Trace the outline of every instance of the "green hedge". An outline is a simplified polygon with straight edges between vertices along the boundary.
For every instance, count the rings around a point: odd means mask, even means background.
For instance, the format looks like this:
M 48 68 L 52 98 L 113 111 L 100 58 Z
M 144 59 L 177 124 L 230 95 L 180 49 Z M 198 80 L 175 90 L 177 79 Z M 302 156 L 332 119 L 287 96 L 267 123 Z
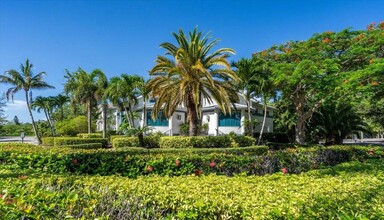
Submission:
M 112 144 L 113 149 L 114 148 L 131 147 L 138 147 L 140 146 L 139 141 L 137 137 L 115 137 L 111 140 Z
M 43 137 L 42 140 L 42 144 L 46 146 L 54 146 L 54 139 L 58 137 Z
M 76 135 L 78 136 L 76 137 L 83 138 L 103 138 L 102 135 L 102 133 L 80 133 Z
M 0 213 L 2 219 L 155 219 L 383 219 L 384 189 L 384 165 L 381 160 L 368 160 L 363 163 L 354 161 L 325 169 L 321 169 L 298 175 L 286 175 L 279 173 L 271 175 L 246 177 L 241 175 L 230 178 L 224 176 L 208 175 L 192 175 L 180 177 L 166 177 L 152 176 L 133 179 L 116 176 L 39 175 L 26 175 L 22 171 L 11 169 L 3 169 L 2 173 L 7 173 L 8 178 L 0 178 L 0 185 L 3 193 L 0 199 Z
M 108 139 L 100 138 L 85 138 L 67 137 L 60 137 L 54 139 L 54 146 L 71 145 L 83 144 L 94 143 L 101 143 L 103 147 L 107 147 L 108 145 Z
M 67 145 L 63 145 L 59 147 L 66 147 L 74 149 L 98 149 L 102 148 L 102 143 L 88 143 L 86 144 L 81 144 Z
M 333 165 L 352 160 L 365 160 L 371 158 L 383 158 L 384 154 L 384 149 L 380 147 L 372 148 L 374 152 L 372 156 L 370 153 L 371 147 L 339 146 L 323 148 L 301 148 L 276 151 L 271 151 L 264 155 L 265 147 L 258 149 L 259 153 L 247 153 L 239 156 L 235 153 L 213 151 L 205 153 L 189 153 L 188 149 L 180 150 L 181 154 L 156 152 L 156 150 L 148 150 L 146 154 L 142 153 L 128 151 L 100 150 L 95 150 L 66 152 L 64 151 L 60 153 L 52 151 L 31 149 L 22 151 L 17 148 L 0 151 L 0 163 L 11 164 L 16 165 L 22 168 L 30 168 L 52 173 L 69 173 L 109 175 L 116 174 L 131 177 L 152 174 L 172 176 L 185 175 L 196 173 L 214 173 L 220 175 L 224 175 L 231 176 L 235 174 L 260 175 L 269 173 L 280 172 L 282 168 L 286 168 L 290 173 L 298 173 L 323 166 Z M 148 167 L 151 167 L 151 172 L 148 171 Z M 243 148 L 238 148 L 239 152 Z
M 233 136 L 227 135 L 225 136 L 196 136 L 186 137 L 182 136 L 162 137 L 160 139 L 159 146 L 162 148 L 220 148 L 237 147 L 241 147 L 250 146 L 255 144 L 255 139 L 251 137 L 245 136 Z

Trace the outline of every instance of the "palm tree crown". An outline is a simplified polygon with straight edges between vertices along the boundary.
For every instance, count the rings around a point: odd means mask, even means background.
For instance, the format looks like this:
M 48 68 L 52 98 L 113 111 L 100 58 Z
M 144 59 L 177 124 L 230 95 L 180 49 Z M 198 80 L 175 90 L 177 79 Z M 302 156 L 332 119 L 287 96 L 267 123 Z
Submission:
M 230 64 L 227 60 L 230 54 L 234 54 L 234 50 L 227 48 L 223 48 L 210 52 L 213 47 L 217 44 L 218 38 L 211 41 L 208 35 L 203 36 L 195 27 L 194 31 L 189 33 L 189 37 L 186 36 L 182 30 L 173 34 L 177 42 L 177 46 L 169 42 L 159 45 L 166 50 L 166 56 L 158 56 L 155 65 L 150 72 L 150 75 L 155 76 L 148 82 L 148 86 L 152 92 L 151 96 L 157 98 L 152 115 L 155 119 L 161 110 L 166 117 L 170 117 L 176 109 L 178 105 L 182 104 L 187 108 L 190 125 L 190 135 L 196 135 L 197 131 L 196 127 L 201 116 L 201 111 L 202 105 L 201 101 L 204 96 L 210 102 L 215 101 L 224 113 L 231 113 L 231 106 L 232 102 L 238 99 L 235 89 L 230 80 L 239 80 L 231 68 Z M 166 57 L 168 54 L 171 58 Z
M 68 70 L 65 78 L 68 80 L 64 86 L 64 90 L 66 93 L 71 95 L 72 102 L 77 102 L 81 104 L 85 104 L 87 107 L 88 129 L 89 134 L 91 132 L 92 116 L 92 109 L 95 104 L 103 97 L 103 91 L 107 83 L 107 79 L 105 75 L 101 70 L 97 69 L 94 70 L 89 74 L 82 69 L 80 68 L 75 72 L 71 74 Z
M 38 134 L 37 130 L 31 110 L 30 101 L 31 95 L 30 93 L 32 89 L 38 89 L 55 88 L 48 84 L 43 80 L 43 76 L 47 74 L 45 72 L 41 72 L 36 75 L 32 73 L 33 64 L 29 63 L 29 60 L 27 59 L 24 66 L 22 63 L 20 66 L 21 73 L 16 70 L 12 69 L 4 73 L 7 75 L 0 75 L 0 82 L 9 84 L 14 85 L 6 91 L 7 100 L 13 100 L 14 94 L 21 90 L 24 90 L 27 105 L 30 115 L 32 121 L 32 125 L 35 133 L 38 144 L 42 143 Z

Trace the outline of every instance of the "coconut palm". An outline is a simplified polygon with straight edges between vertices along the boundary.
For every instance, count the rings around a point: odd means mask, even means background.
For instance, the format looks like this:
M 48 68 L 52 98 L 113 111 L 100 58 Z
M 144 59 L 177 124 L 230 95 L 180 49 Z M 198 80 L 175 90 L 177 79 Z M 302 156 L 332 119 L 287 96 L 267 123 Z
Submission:
M 53 103 L 54 100 L 50 97 L 47 97 L 37 96 L 33 102 L 32 100 L 31 107 L 32 109 L 38 111 L 36 112 L 40 113 L 42 109 L 45 115 L 51 131 L 51 135 L 53 136 L 55 135 L 54 131 L 54 127 L 53 122 L 51 116 L 51 114 Z
M 98 99 L 103 96 L 100 93 L 107 81 L 105 75 L 101 70 L 97 69 L 94 70 L 90 73 L 85 72 L 83 69 L 79 68 L 78 70 L 72 73 L 68 71 L 66 77 L 67 81 L 64 86 L 64 91 L 70 95 L 72 103 L 75 101 L 85 105 L 87 109 L 87 115 L 88 133 L 91 133 L 92 117 L 92 110 L 95 104 L 96 106 Z
M 133 105 L 137 103 L 137 98 L 140 94 L 140 88 L 143 87 L 144 81 L 142 77 L 135 75 L 120 74 L 122 75 L 119 77 L 113 77 L 110 79 L 110 83 L 108 87 L 105 91 L 105 96 L 109 98 L 113 104 L 121 106 L 124 111 L 129 127 L 135 127 L 134 120 L 134 114 L 132 110 Z
M 65 103 L 66 105 L 69 101 L 70 103 L 70 98 L 67 96 L 60 94 L 58 95 L 53 97 L 55 105 L 55 107 L 57 107 L 58 108 L 60 112 L 60 116 L 59 121 L 62 121 L 64 118 L 64 109 Z
M 181 30 L 173 35 L 177 41 L 177 45 L 167 42 L 159 45 L 166 50 L 165 56 L 158 56 L 156 60 L 156 64 L 150 71 L 150 75 L 155 77 L 150 80 L 147 85 L 151 91 L 151 96 L 156 98 L 152 116 L 155 120 L 161 110 L 163 115 L 169 118 L 176 109 L 178 105 L 183 104 L 187 109 L 189 124 L 189 135 L 197 135 L 197 127 L 202 114 L 202 104 L 201 102 L 204 96 L 210 102 L 216 102 L 224 114 L 231 112 L 231 106 L 238 98 L 231 80 L 237 81 L 238 77 L 231 69 L 230 63 L 227 60 L 230 54 L 234 54 L 234 50 L 227 48 L 222 48 L 212 52 L 210 51 L 217 43 L 219 39 L 210 40 L 209 36 L 203 36 L 195 27 L 194 31 L 189 33 L 189 37 Z
M 259 94 L 256 93 L 255 83 L 253 82 L 257 81 L 257 77 L 259 76 L 259 72 L 257 68 L 258 67 L 254 61 L 253 63 L 253 59 L 247 59 L 243 58 L 238 61 L 233 63 L 232 64 L 233 67 L 237 68 L 235 71 L 240 80 L 239 81 L 237 85 L 237 88 L 239 88 L 246 103 L 248 116 L 248 131 L 250 135 L 253 135 L 253 129 L 251 113 L 251 109 L 252 105 L 251 98 L 254 97 Z
M 41 140 L 38 134 L 37 128 L 32 114 L 30 102 L 31 94 L 32 89 L 40 89 L 55 88 L 43 81 L 43 76 L 47 74 L 45 72 L 41 72 L 36 75 L 32 73 L 33 64 L 29 63 L 29 60 L 27 59 L 24 66 L 22 63 L 20 67 L 21 73 L 13 69 L 5 72 L 5 75 L 0 75 L 0 82 L 5 83 L 11 84 L 13 86 L 6 91 L 7 100 L 12 99 L 13 101 L 14 94 L 21 90 L 23 90 L 25 94 L 26 103 L 31 118 L 32 124 L 36 138 L 38 144 L 41 144 Z

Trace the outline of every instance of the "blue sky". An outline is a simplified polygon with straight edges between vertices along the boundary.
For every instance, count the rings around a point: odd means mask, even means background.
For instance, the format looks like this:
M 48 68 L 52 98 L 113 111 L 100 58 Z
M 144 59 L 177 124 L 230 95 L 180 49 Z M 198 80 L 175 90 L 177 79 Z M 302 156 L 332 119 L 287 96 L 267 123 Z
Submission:
M 73 71 L 80 67 L 88 71 L 98 68 L 102 69 L 108 77 L 117 76 L 123 73 L 141 75 L 148 79 L 148 72 L 154 64 L 156 56 L 165 53 L 158 46 L 163 42 L 174 42 L 171 33 L 179 30 L 190 31 L 196 26 L 203 32 L 211 31 L 212 37 L 221 39 L 218 47 L 231 47 L 237 52 L 229 60 L 237 60 L 243 57 L 250 57 L 252 53 L 289 40 L 305 40 L 315 33 L 326 31 L 339 31 L 345 28 L 364 29 L 369 23 L 383 20 L 384 3 L 380 0 L 363 0 L 293 1 L 219 0 L 174 0 L 120 1 L 116 0 L 104 1 L 77 1 L 71 0 L 41 1 L 1 0 L 0 5 L 0 75 L 10 69 L 17 69 L 28 57 L 34 65 L 34 73 L 43 71 L 47 72 L 46 81 L 56 87 L 56 89 L 37 91 L 32 92 L 34 96 L 40 95 L 47 96 L 62 93 L 65 69 Z M 6 113 L 11 120 L 16 114 L 22 122 L 30 121 L 25 106 L 23 93 L 15 95 L 15 103 L 9 103 Z M 9 87 L 0 83 L 0 95 Z M 44 119 L 43 115 L 34 112 L 36 119 Z

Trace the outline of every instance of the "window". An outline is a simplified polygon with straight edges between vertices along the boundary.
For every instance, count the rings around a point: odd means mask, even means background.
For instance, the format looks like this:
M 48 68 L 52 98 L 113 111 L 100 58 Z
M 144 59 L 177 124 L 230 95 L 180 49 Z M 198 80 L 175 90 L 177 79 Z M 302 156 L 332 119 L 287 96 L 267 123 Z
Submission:
M 222 113 L 219 114 L 219 126 L 235 127 L 239 127 L 241 123 L 240 124 L 241 118 L 241 113 L 239 112 L 232 112 L 233 113 L 225 115 Z
M 152 126 L 166 126 L 170 125 L 168 123 L 168 118 L 167 120 L 164 116 L 163 117 L 161 112 L 160 112 L 156 120 L 153 120 L 151 116 L 151 111 L 147 111 L 147 125 Z

